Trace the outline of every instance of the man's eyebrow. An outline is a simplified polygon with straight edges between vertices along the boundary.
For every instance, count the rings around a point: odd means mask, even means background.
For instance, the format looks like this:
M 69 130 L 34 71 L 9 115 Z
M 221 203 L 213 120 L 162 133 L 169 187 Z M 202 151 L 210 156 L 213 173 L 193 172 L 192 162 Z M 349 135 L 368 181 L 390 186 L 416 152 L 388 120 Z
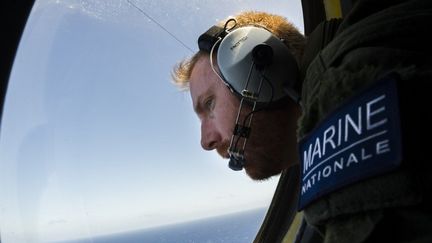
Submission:
M 203 110 L 202 105 L 202 101 L 203 97 L 205 94 L 199 96 L 198 97 L 196 100 L 197 101 L 194 105 L 193 103 L 193 108 L 196 114 L 200 114 L 202 111 Z
M 210 86 L 196 98 L 196 102 L 197 103 L 193 104 L 193 108 L 195 112 L 195 113 L 199 114 L 203 112 L 204 111 L 203 102 L 204 99 L 207 99 L 207 97 L 214 96 L 214 92 L 215 86 L 216 85 L 212 84 Z

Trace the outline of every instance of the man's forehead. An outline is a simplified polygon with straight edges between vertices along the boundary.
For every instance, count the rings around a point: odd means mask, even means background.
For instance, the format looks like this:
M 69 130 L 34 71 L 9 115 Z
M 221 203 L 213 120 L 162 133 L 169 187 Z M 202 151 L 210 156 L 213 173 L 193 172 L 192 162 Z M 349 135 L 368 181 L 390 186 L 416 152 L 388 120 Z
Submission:
M 192 68 L 191 72 L 191 76 L 194 74 L 208 75 L 209 72 L 213 72 L 211 66 L 210 59 L 208 55 L 203 55 L 199 57 L 198 57 Z
M 193 68 L 191 74 L 189 87 L 195 111 L 198 104 L 203 97 L 209 94 L 214 88 L 215 82 L 208 57 L 201 57 L 196 63 Z
M 212 83 L 221 82 L 218 77 L 214 72 L 211 66 L 210 61 L 208 56 L 204 56 L 199 58 L 197 62 L 195 64 L 191 72 L 191 75 L 190 79 L 191 83 L 195 83 L 198 84 L 194 86 L 196 86 L 208 84 Z

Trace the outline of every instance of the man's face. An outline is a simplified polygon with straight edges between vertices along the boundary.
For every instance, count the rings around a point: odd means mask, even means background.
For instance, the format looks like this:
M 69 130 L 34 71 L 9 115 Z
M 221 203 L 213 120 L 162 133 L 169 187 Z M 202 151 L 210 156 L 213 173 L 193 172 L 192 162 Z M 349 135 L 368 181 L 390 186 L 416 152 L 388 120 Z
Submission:
M 240 100 L 233 94 L 229 90 L 212 70 L 208 56 L 203 56 L 198 60 L 193 69 L 190 80 L 190 90 L 193 103 L 194 109 L 201 121 L 201 146 L 206 150 L 216 150 L 224 158 L 229 158 L 228 150 L 235 123 Z M 291 113 L 286 109 L 275 111 L 265 111 L 254 114 L 254 118 L 251 126 L 252 130 L 245 149 L 245 156 L 246 162 L 244 167 L 248 175 L 253 179 L 264 179 L 279 173 L 284 169 L 297 162 L 296 141 L 295 131 L 296 129 L 296 122 L 299 112 L 295 108 Z M 247 107 L 240 117 L 243 119 L 250 109 Z

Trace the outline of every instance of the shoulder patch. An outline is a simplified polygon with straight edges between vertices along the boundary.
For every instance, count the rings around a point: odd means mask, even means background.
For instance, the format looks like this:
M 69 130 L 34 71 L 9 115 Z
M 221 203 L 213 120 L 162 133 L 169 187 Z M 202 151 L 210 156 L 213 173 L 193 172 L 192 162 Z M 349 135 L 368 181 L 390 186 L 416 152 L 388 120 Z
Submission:
M 389 76 L 376 82 L 350 99 L 330 114 L 309 134 L 299 142 L 301 173 L 301 182 L 299 206 L 299 211 L 318 198 L 343 187 L 361 180 L 390 171 L 398 167 L 402 160 L 399 110 L 396 80 Z

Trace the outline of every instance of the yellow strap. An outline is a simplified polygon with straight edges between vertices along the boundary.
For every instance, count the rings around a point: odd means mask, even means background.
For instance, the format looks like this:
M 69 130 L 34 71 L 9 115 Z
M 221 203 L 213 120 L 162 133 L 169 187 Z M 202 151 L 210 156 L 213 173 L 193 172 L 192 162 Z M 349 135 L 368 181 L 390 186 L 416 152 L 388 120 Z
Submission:
M 324 5 L 326 14 L 326 20 L 329 20 L 333 18 L 342 18 L 342 13 L 340 0 L 323 0 Z
M 303 212 L 302 211 L 297 213 L 290 227 L 284 237 L 282 243 L 293 243 L 296 238 L 297 233 L 301 225 L 302 220 L 303 216 Z

